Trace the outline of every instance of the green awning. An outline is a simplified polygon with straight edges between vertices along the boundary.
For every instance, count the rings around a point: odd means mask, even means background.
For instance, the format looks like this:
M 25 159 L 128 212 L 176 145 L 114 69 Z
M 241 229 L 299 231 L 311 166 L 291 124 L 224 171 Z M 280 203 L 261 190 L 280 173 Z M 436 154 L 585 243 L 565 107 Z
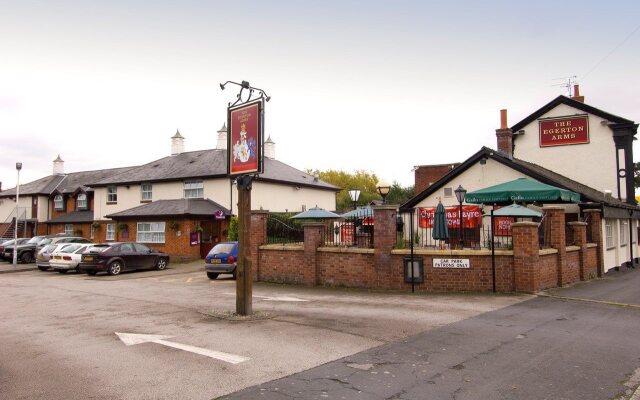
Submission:
M 473 204 L 482 204 L 524 202 L 541 202 L 564 203 L 580 203 L 580 194 L 526 178 L 520 178 L 515 180 L 467 193 L 465 197 L 465 202 Z

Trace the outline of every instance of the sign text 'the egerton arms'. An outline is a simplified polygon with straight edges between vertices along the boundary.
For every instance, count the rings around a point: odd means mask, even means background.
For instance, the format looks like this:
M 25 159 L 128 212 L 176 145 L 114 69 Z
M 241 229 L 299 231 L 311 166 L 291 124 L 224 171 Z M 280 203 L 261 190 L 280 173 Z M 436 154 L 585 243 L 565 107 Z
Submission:
M 588 120 L 588 116 L 580 116 L 580 117 L 545 119 L 539 121 L 539 125 L 540 147 L 564 145 L 582 144 L 589 143 Z

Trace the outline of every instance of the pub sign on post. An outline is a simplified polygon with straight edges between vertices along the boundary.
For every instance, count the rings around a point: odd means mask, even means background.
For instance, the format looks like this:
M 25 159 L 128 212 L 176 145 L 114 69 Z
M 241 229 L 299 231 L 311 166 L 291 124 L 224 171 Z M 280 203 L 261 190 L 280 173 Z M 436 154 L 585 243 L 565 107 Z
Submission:
M 258 174 L 263 172 L 263 101 L 260 100 L 233 107 L 228 108 L 228 125 L 229 129 L 227 151 L 228 160 L 227 165 L 227 171 L 229 176 L 236 176 L 250 174 Z

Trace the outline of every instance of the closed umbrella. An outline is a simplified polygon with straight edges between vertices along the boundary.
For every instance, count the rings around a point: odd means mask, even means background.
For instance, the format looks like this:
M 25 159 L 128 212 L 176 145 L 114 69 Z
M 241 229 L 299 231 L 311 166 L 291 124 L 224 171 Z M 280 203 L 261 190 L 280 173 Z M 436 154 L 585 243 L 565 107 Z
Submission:
M 448 222 L 445 209 L 442 203 L 439 202 L 435 211 L 432 232 L 432 238 L 435 240 L 445 240 L 449 239 Z
M 337 219 L 341 217 L 339 215 L 316 206 L 308 210 L 290 217 L 292 219 Z

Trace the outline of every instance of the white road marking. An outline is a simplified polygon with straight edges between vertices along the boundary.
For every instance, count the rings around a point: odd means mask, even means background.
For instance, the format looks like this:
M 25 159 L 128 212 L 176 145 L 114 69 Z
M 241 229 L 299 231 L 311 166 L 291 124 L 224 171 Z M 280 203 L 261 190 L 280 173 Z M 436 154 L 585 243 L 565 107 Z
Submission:
M 123 333 L 115 332 L 115 333 L 125 345 L 129 346 L 149 342 L 155 343 L 205 356 L 227 362 L 233 364 L 237 364 L 249 360 L 249 358 L 237 355 L 197 347 L 164 340 L 174 336 L 143 334 Z
M 255 296 L 253 297 L 258 298 L 267 301 L 273 301 L 294 302 L 308 302 L 309 300 L 286 296 L 278 296 L 274 297 L 264 296 Z

